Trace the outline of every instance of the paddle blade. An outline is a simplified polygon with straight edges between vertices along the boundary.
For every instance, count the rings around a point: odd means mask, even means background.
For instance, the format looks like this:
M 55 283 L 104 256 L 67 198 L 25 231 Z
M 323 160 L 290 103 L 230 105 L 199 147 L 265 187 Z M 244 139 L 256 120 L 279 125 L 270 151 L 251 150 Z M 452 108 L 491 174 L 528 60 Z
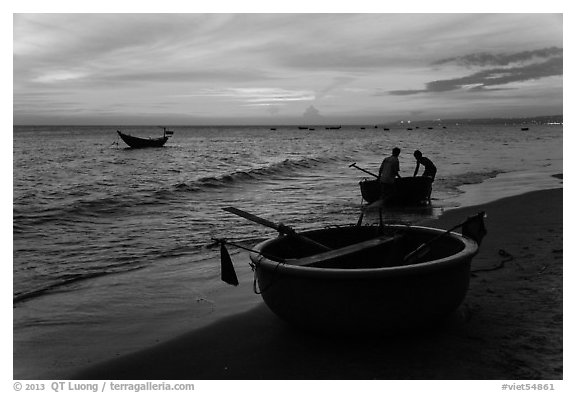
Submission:
M 227 249 L 223 241 L 220 246 L 221 256 L 221 280 L 231 285 L 237 286 L 239 283 L 237 277 L 231 258 Z
M 462 229 L 462 235 L 470 238 L 477 242 L 479 246 L 487 232 L 484 222 L 485 212 L 481 212 L 476 215 L 470 218 L 463 224 Z

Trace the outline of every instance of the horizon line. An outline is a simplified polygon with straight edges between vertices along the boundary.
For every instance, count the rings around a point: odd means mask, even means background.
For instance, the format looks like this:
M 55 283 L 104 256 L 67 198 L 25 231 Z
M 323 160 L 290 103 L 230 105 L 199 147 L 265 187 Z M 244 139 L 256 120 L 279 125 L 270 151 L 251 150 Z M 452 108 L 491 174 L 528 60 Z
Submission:
M 563 117 L 563 113 L 553 115 L 542 115 L 523 117 L 516 116 L 514 117 L 459 117 L 440 119 L 410 120 L 398 120 L 383 122 L 365 122 L 367 123 L 357 122 L 350 123 L 344 122 L 321 122 L 315 123 L 301 122 L 279 123 L 267 123 L 263 122 L 258 124 L 248 122 L 243 124 L 221 123 L 200 123 L 194 124 L 174 123 L 162 126 L 155 124 L 140 124 L 136 123 L 124 124 L 120 123 L 110 124 L 86 122 L 88 123 L 72 123 L 68 124 L 64 123 L 25 123 L 13 124 L 13 127 L 40 126 L 97 126 L 124 127 L 128 126 L 165 127 L 186 126 L 191 127 L 214 126 L 257 126 L 261 127 L 270 126 L 305 126 L 309 127 L 316 126 L 365 126 L 370 125 L 372 126 L 398 124 L 433 123 L 475 121 L 527 121 L 545 118 L 554 118 Z

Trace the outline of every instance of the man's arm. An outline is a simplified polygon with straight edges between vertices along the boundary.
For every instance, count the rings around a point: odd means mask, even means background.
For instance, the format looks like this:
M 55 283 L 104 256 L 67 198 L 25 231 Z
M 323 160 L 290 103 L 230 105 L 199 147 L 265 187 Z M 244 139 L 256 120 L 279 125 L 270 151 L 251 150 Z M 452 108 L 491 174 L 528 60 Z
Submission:
M 416 177 L 419 170 L 420 163 L 418 160 L 417 163 L 413 176 Z

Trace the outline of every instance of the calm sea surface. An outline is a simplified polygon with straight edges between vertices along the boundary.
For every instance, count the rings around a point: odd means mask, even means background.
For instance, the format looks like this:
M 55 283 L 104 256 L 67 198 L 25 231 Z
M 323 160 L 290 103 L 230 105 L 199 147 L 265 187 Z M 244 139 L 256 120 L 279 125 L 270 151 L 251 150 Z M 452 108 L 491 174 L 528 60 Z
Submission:
M 355 127 L 327 130 L 319 126 L 313 131 L 287 127 L 179 127 L 163 149 L 130 150 L 116 137 L 115 127 L 15 127 L 13 133 L 13 251 L 14 346 L 15 378 L 46 376 L 46 370 L 62 370 L 99 359 L 87 350 L 69 358 L 45 360 L 51 354 L 89 340 L 93 345 L 124 336 L 126 351 L 140 346 L 128 338 L 138 336 L 141 341 L 162 323 L 182 327 L 226 307 L 211 300 L 211 294 L 222 290 L 217 249 L 207 247 L 213 237 L 226 237 L 253 245 L 258 240 L 275 235 L 273 231 L 220 210 L 231 205 L 274 221 L 287 223 L 297 229 L 356 223 L 362 201 L 357 183 L 367 175 L 349 166 L 352 162 L 374 173 L 394 146 L 401 147 L 401 174 L 411 176 L 416 165 L 411 152 L 418 148 L 439 167 L 433 191 L 433 209 L 397 209 L 386 213 L 387 220 L 414 223 L 459 205 L 465 188 L 499 176 L 519 179 L 514 192 L 524 192 L 526 187 L 549 188 L 545 180 L 539 187 L 538 181 L 562 172 L 562 125 L 531 125 L 529 131 L 521 131 L 520 126 L 467 126 L 432 129 L 364 129 Z M 123 131 L 142 136 L 160 136 L 161 129 L 153 127 L 122 127 Z M 247 266 L 246 257 L 237 255 L 234 262 Z M 43 347 L 48 354 L 40 359 Z

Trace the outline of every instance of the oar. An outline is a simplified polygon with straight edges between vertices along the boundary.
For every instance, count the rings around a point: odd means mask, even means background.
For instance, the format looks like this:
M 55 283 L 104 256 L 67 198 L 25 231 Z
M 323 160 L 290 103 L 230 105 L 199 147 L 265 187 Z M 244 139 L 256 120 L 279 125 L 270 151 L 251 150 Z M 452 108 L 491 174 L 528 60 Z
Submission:
M 274 229 L 283 234 L 290 236 L 299 241 L 315 247 L 321 251 L 318 252 L 325 252 L 331 250 L 330 248 L 304 236 L 296 233 L 296 231 L 290 227 L 280 223 L 278 224 L 270 221 L 233 207 L 226 207 L 223 210 L 240 216 L 249 220 Z M 225 246 L 226 241 L 219 241 L 221 249 L 221 279 L 225 282 L 232 285 L 237 286 L 239 282 L 238 281 L 231 258 Z M 276 258 L 269 258 L 274 260 Z
M 349 167 L 353 167 L 368 174 L 377 178 L 379 177 L 379 176 L 358 166 L 357 167 L 356 163 L 353 163 L 349 165 Z
M 239 209 L 232 207 L 227 207 L 222 209 L 223 210 L 242 217 L 252 221 L 268 227 L 274 229 L 280 233 L 291 236 L 303 242 L 316 247 L 323 251 L 327 251 L 332 249 L 324 245 L 297 233 L 294 229 L 281 223 L 276 223 L 257 216 Z
M 480 245 L 482 238 L 486 235 L 486 231 L 483 220 L 485 216 L 485 212 L 481 212 L 471 217 L 468 217 L 465 221 L 447 230 L 429 241 L 422 244 L 403 258 L 404 264 L 412 264 L 417 260 L 428 254 L 431 250 L 431 244 L 432 244 L 441 238 L 460 227 L 463 227 L 463 235 L 471 238 Z

